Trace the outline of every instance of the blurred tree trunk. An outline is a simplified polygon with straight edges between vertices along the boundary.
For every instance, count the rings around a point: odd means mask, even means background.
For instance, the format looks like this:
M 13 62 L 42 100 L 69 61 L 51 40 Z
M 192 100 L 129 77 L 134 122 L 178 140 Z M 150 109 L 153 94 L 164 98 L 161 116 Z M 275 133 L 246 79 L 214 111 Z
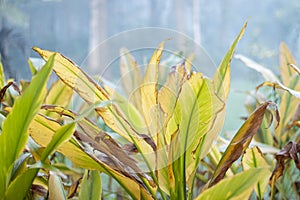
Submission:
M 193 0 L 193 33 L 194 39 L 197 44 L 201 44 L 201 34 L 200 17 L 200 0 Z
M 185 33 L 186 29 L 185 28 L 185 4 L 184 0 L 176 0 L 174 1 L 175 5 L 175 9 L 176 21 L 176 27 L 179 32 Z
M 91 0 L 90 3 L 90 11 L 91 9 L 90 18 L 90 27 L 89 48 L 89 65 L 90 69 L 94 72 L 102 72 L 104 67 L 104 63 L 103 61 L 105 57 L 108 50 L 106 46 L 102 43 L 106 39 L 107 33 L 107 17 L 106 0 Z

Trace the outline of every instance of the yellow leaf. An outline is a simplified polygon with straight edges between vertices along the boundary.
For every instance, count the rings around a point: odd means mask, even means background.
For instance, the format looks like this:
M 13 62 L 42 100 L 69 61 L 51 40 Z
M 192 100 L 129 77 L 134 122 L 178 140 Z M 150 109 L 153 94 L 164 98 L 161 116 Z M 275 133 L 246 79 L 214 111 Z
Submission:
M 271 172 L 268 168 L 270 167 L 266 161 L 262 153 L 259 148 L 255 146 L 255 147 L 246 150 L 245 154 L 244 154 L 242 162 L 244 171 L 247 170 L 254 168 L 266 167 L 267 170 L 266 171 L 263 176 L 265 177 L 263 178 L 261 177 L 257 184 L 255 188 L 255 191 L 259 199 L 263 199 L 263 197 L 267 188 L 270 176 L 271 176 Z
M 62 81 L 78 93 L 86 102 L 90 104 L 94 104 L 101 101 L 110 101 L 109 92 L 114 91 L 107 87 L 105 88 L 95 83 L 92 79 L 70 60 L 57 52 L 57 56 L 54 61 L 54 65 L 53 69 Z M 96 112 L 100 115 L 110 128 L 129 141 L 134 143 L 140 151 L 146 154 L 149 153 L 153 153 L 156 147 L 152 144 L 150 140 L 139 134 L 130 123 L 125 117 L 124 114 L 114 102 L 112 102 L 112 105 L 108 105 L 107 107 L 95 108 Z M 34 50 L 38 52 L 46 61 L 52 53 L 51 51 L 43 50 L 34 46 Z M 149 154 L 150 159 L 154 154 Z
M 291 78 L 297 74 L 292 68 L 291 70 L 290 64 L 292 64 L 297 65 L 297 64 L 292 54 L 285 43 L 283 41 L 280 45 L 280 68 L 281 76 L 283 84 L 288 86 L 291 80 Z M 298 86 L 298 89 L 300 89 L 300 86 Z
M 99 170 L 109 175 L 118 181 L 121 186 L 135 199 L 140 199 L 140 193 L 143 193 L 145 199 L 153 199 L 153 197 L 147 192 L 143 186 L 131 177 L 126 176 L 120 172 L 113 169 L 98 159 L 92 153 L 86 152 L 82 149 L 85 149 L 77 143 L 73 138 L 70 141 L 63 144 L 56 150 L 63 154 L 79 167 L 88 169 L 93 170 Z M 31 123 L 29 127 L 29 134 L 37 143 L 43 147 L 47 146 L 51 140 L 55 132 L 61 127 L 60 124 L 50 119 L 40 115 L 36 115 L 34 119 Z
M 141 94 L 142 112 L 144 116 L 147 125 L 150 133 L 152 137 L 156 137 L 158 129 L 157 125 L 158 119 L 158 113 L 159 111 L 157 106 L 158 106 L 157 98 L 158 92 L 158 68 L 162 54 L 164 46 L 164 42 L 162 42 L 153 54 L 148 65 L 143 81 L 142 85 L 140 87 Z
M 60 79 L 53 83 L 47 94 L 44 104 L 55 105 L 65 107 L 67 107 L 70 102 L 71 99 L 73 94 L 73 89 L 64 84 Z M 52 118 L 57 118 L 58 116 L 58 115 L 52 112 L 44 111 L 42 113 Z
M 229 145 L 223 155 L 210 181 L 208 186 L 211 187 L 215 184 L 219 182 L 224 177 L 226 172 L 233 162 L 237 160 L 247 148 L 249 145 L 255 133 L 256 133 L 260 126 L 262 122 L 265 113 L 268 106 L 274 104 L 271 102 L 266 102 L 263 104 L 254 111 L 241 127 L 231 141 Z
M 121 77 L 123 85 L 124 88 L 127 94 L 129 100 L 135 105 L 137 109 L 141 111 L 141 97 L 140 90 L 139 88 L 142 82 L 142 73 L 137 63 L 127 49 L 121 49 L 121 56 L 120 65 Z

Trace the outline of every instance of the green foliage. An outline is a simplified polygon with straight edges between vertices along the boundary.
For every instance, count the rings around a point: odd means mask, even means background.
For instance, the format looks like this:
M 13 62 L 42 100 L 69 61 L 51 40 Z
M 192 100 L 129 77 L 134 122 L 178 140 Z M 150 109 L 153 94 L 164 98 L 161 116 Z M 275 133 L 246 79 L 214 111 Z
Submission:
M 270 101 L 263 101 L 248 109 L 250 114 L 248 118 L 226 146 L 226 151 L 222 150 L 221 142 L 215 144 L 225 119 L 226 105 L 230 84 L 230 62 L 237 44 L 243 35 L 247 24 L 246 23 L 229 49 L 212 79 L 206 77 L 192 69 L 192 55 L 170 71 L 165 80 L 160 80 L 159 76 L 162 56 L 165 44 L 163 41 L 154 52 L 143 77 L 137 63 L 127 50 L 122 49 L 120 71 L 126 97 L 104 83 L 98 84 L 72 61 L 60 54 L 35 47 L 34 48 L 46 62 L 45 66 L 38 72 L 30 62 L 30 68 L 34 76 L 29 86 L 22 84 L 20 97 L 15 97 L 8 88 L 13 85 L 17 90 L 16 84 L 12 82 L 5 83 L 4 76 L 1 81 L 1 96 L 6 106 L 2 111 L 4 121 L 0 138 L 1 167 L 0 176 L 0 190 L 2 199 L 32 199 L 36 198 L 63 199 L 69 198 L 90 199 L 100 199 L 107 196 L 118 198 L 147 199 L 218 199 L 222 198 L 245 199 L 253 197 L 261 199 L 267 196 L 279 198 L 295 197 L 295 190 L 284 193 L 286 186 L 291 183 L 296 189 L 295 180 L 290 180 L 295 173 L 299 164 L 296 159 L 299 151 L 298 134 L 293 127 L 298 125 L 298 116 L 287 114 L 279 118 L 276 104 Z M 290 78 L 285 78 L 283 84 L 272 83 L 276 78 L 268 70 L 254 66 L 271 79 L 263 85 L 270 85 L 285 89 L 280 100 L 279 110 L 288 109 L 288 104 L 296 102 L 298 74 L 291 72 Z M 279 134 L 267 137 L 262 134 L 271 134 L 271 130 L 265 128 L 273 118 L 273 112 L 285 137 Z M 82 105 L 76 104 L 75 110 L 69 105 L 74 91 L 83 99 Z M 52 69 L 60 79 L 49 87 L 45 86 Z M 277 153 L 272 152 L 268 154 L 263 151 L 260 143 L 274 146 Z M 248 148 L 253 139 L 258 139 L 259 143 L 258 147 Z M 291 158 L 295 161 L 294 165 L 285 165 Z M 276 157 L 277 163 L 270 159 L 270 155 Z M 292 138 L 297 142 L 286 142 Z M 285 59 L 291 56 L 285 52 Z M 286 134 L 287 124 L 290 129 Z M 284 169 L 290 176 L 285 176 Z M 279 179 L 283 174 L 284 180 Z

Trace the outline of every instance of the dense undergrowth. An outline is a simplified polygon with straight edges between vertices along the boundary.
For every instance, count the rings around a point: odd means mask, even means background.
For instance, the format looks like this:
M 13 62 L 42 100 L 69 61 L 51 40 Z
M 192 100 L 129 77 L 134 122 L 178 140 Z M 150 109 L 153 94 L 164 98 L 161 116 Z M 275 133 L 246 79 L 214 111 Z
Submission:
M 299 154 L 300 150 L 299 121 L 300 110 L 299 97 L 299 69 L 287 47 L 282 43 L 280 54 L 280 77 L 276 76 L 269 70 L 242 55 L 235 55 L 248 66 L 263 74 L 266 81 L 253 92 L 248 93 L 250 100 L 246 105 L 249 115 L 231 140 L 218 135 L 225 120 L 226 104 L 230 86 L 230 64 L 236 46 L 246 29 L 246 23 L 224 57 L 215 74 L 211 79 L 194 70 L 191 57 L 183 60 L 171 69 L 165 80 L 160 80 L 159 68 L 164 48 L 163 41 L 154 52 L 144 75 L 128 51 L 122 50 L 120 70 L 126 96 L 103 82 L 99 84 L 71 61 L 59 53 L 49 51 L 34 47 L 35 51 L 47 62 L 39 71 L 29 62 L 33 77 L 30 83 L 22 82 L 18 85 L 12 81 L 5 79 L 2 67 L 0 73 L 1 122 L 0 149 L 0 199 L 78 199 L 131 199 L 285 199 L 297 199 L 300 191 Z M 59 79 L 47 88 L 48 79 L 53 70 Z M 71 102 L 76 94 L 83 100 L 79 103 Z M 273 118 L 277 121 L 272 124 Z

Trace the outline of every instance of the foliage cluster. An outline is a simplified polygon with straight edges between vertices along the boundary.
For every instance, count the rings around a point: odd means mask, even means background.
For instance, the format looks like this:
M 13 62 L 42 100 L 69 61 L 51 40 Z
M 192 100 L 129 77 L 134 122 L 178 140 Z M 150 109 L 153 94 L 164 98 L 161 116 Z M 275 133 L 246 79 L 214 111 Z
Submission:
M 60 54 L 34 47 L 35 51 L 47 62 L 39 71 L 29 62 L 30 69 L 34 75 L 30 83 L 21 82 L 20 86 L 5 78 L 1 67 L 0 96 L 2 101 L 0 147 L 0 199 L 34 199 L 38 198 L 61 199 L 71 198 L 88 199 L 114 198 L 133 199 L 201 199 L 294 198 L 299 194 L 299 132 L 299 85 L 299 71 L 288 49 L 283 44 L 281 50 L 281 78 L 276 77 L 266 69 L 241 55 L 236 55 L 249 66 L 262 73 L 267 80 L 261 86 L 270 86 L 288 91 L 276 93 L 272 90 L 269 96 L 273 101 L 266 100 L 256 93 L 251 94 L 256 103 L 247 105 L 249 116 L 231 140 L 218 136 L 225 120 L 226 104 L 230 86 L 230 64 L 236 46 L 246 29 L 246 23 L 224 57 L 212 79 L 208 78 L 193 69 L 190 57 L 172 68 L 165 80 L 159 80 L 159 68 L 164 46 L 163 41 L 155 51 L 143 76 L 134 59 L 126 49 L 122 50 L 120 68 L 127 97 L 103 82 L 98 84 L 72 61 Z M 47 89 L 47 83 L 52 70 L 60 78 Z M 72 106 L 71 101 L 76 93 L 83 101 Z M 278 124 L 267 128 L 274 115 Z

